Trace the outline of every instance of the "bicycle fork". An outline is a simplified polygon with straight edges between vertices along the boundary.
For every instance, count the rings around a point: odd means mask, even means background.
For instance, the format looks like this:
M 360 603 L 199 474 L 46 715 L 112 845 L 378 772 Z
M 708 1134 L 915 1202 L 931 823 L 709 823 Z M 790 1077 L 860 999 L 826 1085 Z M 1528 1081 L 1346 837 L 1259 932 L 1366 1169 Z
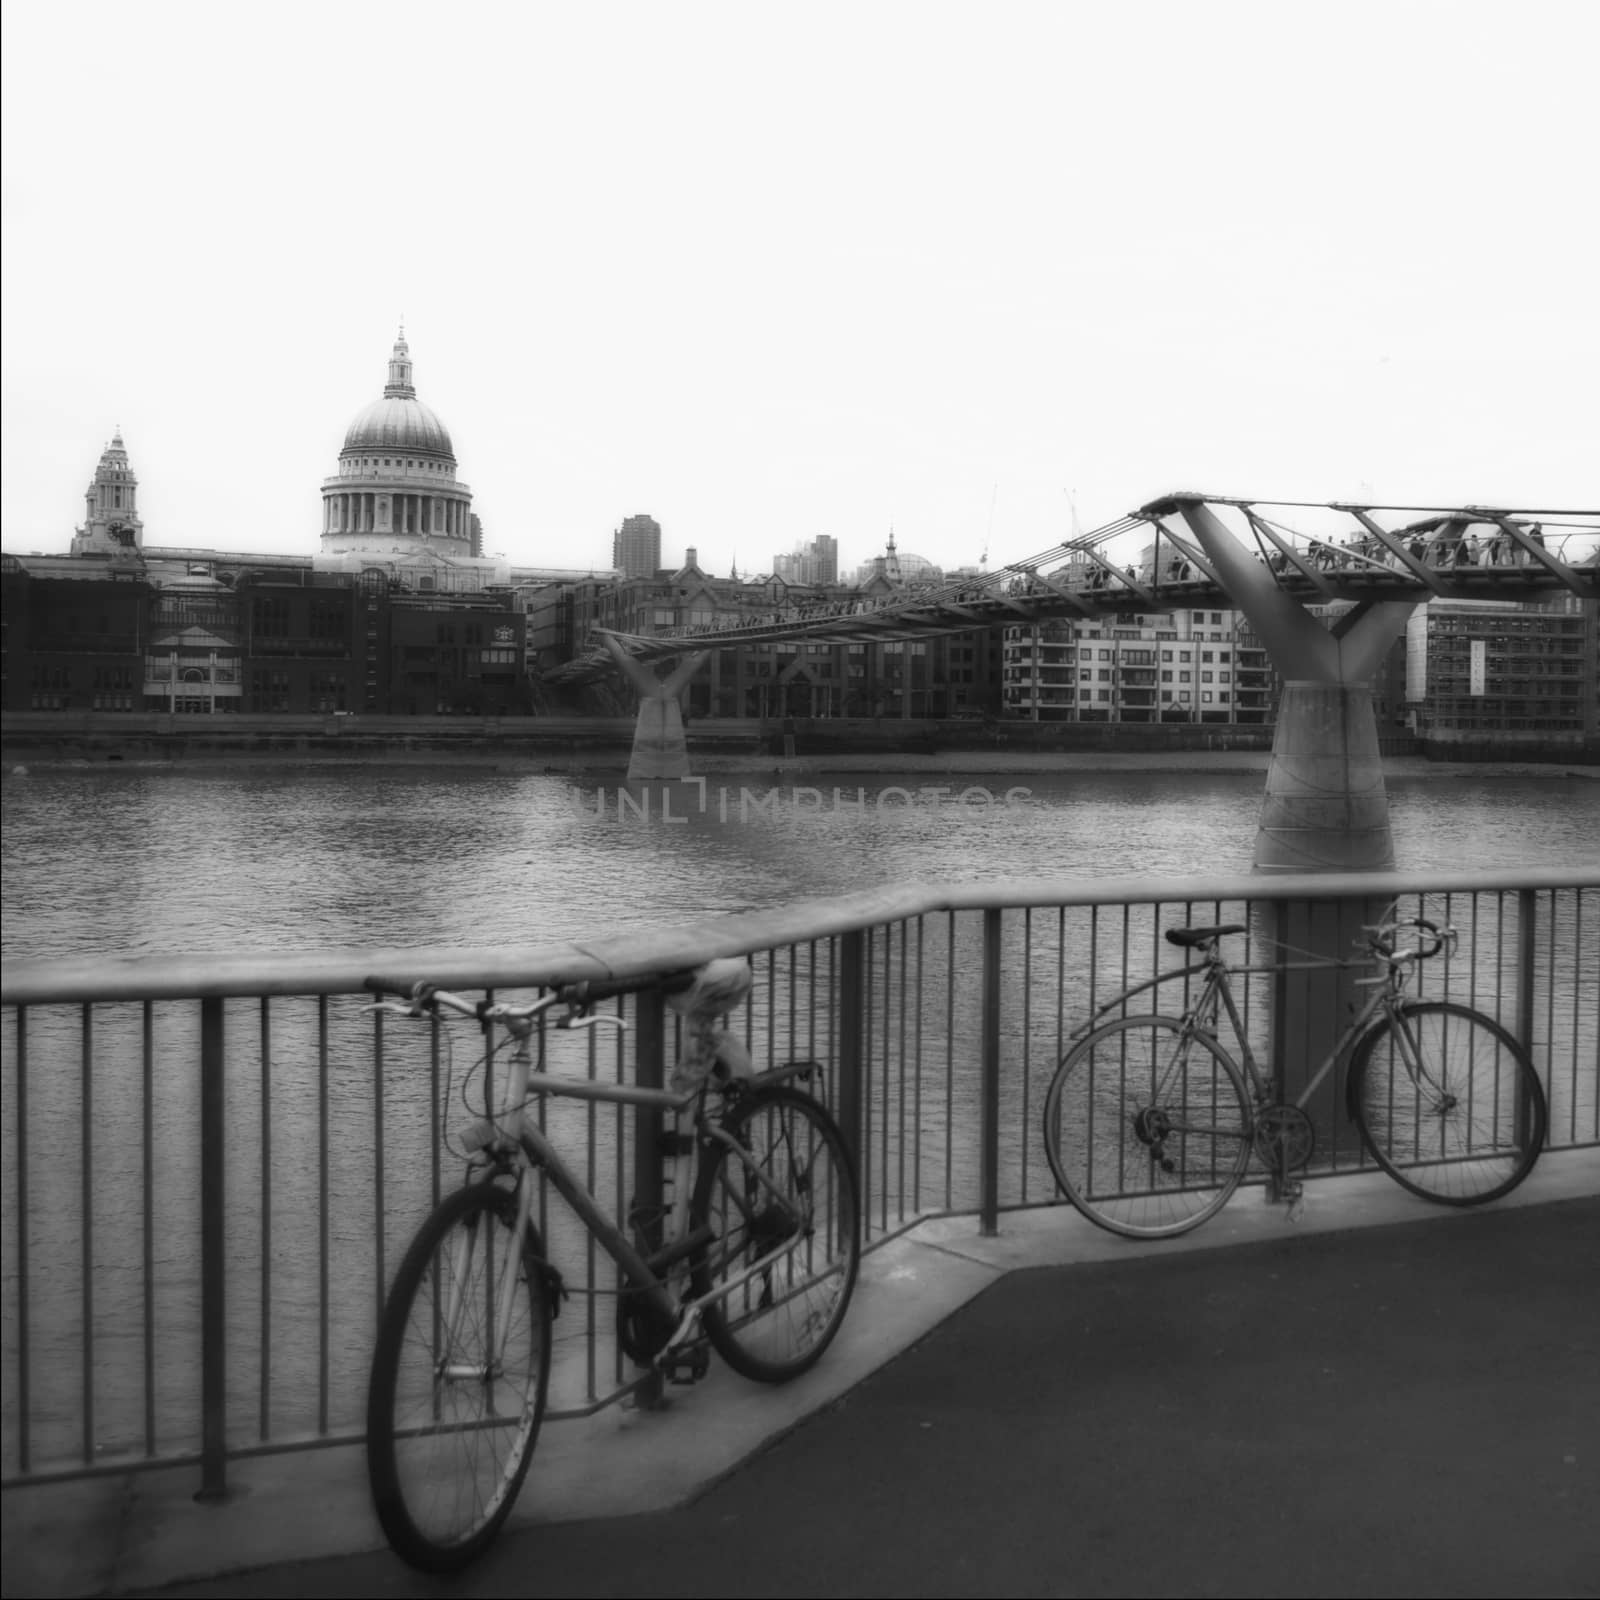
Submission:
M 489 1258 L 495 1233 L 485 1212 L 474 1226 L 459 1231 L 450 1244 L 450 1276 L 443 1309 L 440 1352 L 436 1365 L 436 1378 L 454 1382 L 488 1382 L 498 1375 L 515 1307 L 519 1273 L 526 1240 L 533 1179 L 530 1168 L 520 1169 L 514 1197 L 514 1221 L 502 1261 L 497 1265 Z M 469 1364 L 453 1359 L 460 1347 L 462 1324 L 469 1311 L 469 1298 L 473 1293 L 473 1260 L 478 1251 L 484 1252 L 490 1301 L 487 1312 L 491 1325 L 491 1336 L 483 1364 Z

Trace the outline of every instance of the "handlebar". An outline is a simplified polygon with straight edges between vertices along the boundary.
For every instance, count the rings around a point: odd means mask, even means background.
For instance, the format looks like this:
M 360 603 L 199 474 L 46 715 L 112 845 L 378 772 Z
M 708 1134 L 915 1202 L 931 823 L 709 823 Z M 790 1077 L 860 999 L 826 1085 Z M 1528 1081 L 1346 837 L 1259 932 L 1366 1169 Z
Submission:
M 424 980 L 404 980 L 376 974 L 364 978 L 362 988 L 381 997 L 395 996 L 405 1003 L 403 1007 L 391 1005 L 381 1007 L 416 1017 L 446 1009 L 467 1017 L 525 1022 L 552 1006 L 564 1005 L 571 1014 L 558 1025 L 564 1027 L 585 1026 L 604 1021 L 626 1027 L 620 1018 L 590 1016 L 592 1005 L 607 998 L 649 990 L 668 995 L 680 994 L 692 988 L 701 973 L 695 969 L 641 978 L 584 980 L 560 986 L 526 1006 L 513 1006 L 468 1000 Z
M 1418 917 L 1362 927 L 1367 946 L 1372 953 L 1390 961 L 1423 960 L 1431 958 L 1448 945 L 1453 947 L 1458 936 L 1455 927 L 1442 927 L 1428 919 Z M 1416 947 L 1403 951 L 1396 948 L 1396 937 L 1409 928 L 1419 930 Z

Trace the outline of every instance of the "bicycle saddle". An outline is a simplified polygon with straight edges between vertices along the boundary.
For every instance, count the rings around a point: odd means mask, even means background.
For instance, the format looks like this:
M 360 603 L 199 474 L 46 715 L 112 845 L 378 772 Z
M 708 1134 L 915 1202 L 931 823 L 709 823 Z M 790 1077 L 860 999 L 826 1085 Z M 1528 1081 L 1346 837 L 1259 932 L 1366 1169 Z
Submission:
M 1168 942 L 1181 947 L 1198 947 L 1226 935 L 1247 932 L 1247 924 L 1224 924 L 1209 926 L 1170 928 L 1164 931 Z

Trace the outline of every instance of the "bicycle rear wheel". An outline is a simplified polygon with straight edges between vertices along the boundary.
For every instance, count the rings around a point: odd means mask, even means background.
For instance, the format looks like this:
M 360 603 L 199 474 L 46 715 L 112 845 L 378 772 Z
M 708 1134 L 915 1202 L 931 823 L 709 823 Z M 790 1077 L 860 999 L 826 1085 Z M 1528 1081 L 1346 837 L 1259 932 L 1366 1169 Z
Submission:
M 726 1296 L 704 1307 L 703 1323 L 713 1345 L 729 1365 L 747 1378 L 780 1383 L 805 1371 L 817 1361 L 842 1325 L 857 1277 L 860 1249 L 857 1188 L 853 1165 L 838 1126 L 818 1102 L 792 1088 L 778 1086 L 755 1092 L 737 1103 L 721 1127 L 739 1143 L 739 1151 L 718 1143 L 704 1152 L 693 1204 L 695 1226 L 710 1226 L 713 1240 L 693 1261 L 691 1280 L 696 1297 L 729 1285 Z
M 1456 1207 L 1485 1203 L 1504 1196 L 1522 1182 L 1534 1165 L 1544 1142 L 1547 1120 L 1546 1098 L 1534 1066 L 1515 1039 L 1493 1019 L 1461 1005 L 1440 1001 L 1409 1001 L 1360 1041 L 1351 1064 L 1350 1101 L 1361 1136 L 1376 1161 L 1401 1185 L 1426 1198 Z
M 1197 1227 L 1221 1209 L 1242 1179 L 1251 1151 L 1252 1115 L 1249 1099 L 1235 1064 L 1206 1033 L 1188 1034 L 1176 1018 L 1151 1016 L 1113 1021 L 1089 1034 L 1064 1056 L 1047 1093 L 1044 1110 L 1045 1148 L 1059 1187 L 1088 1219 L 1109 1231 L 1138 1239 L 1176 1236 Z
M 515 1195 L 495 1182 L 481 1182 L 448 1196 L 423 1224 L 400 1266 L 382 1318 L 369 1387 L 367 1430 L 368 1471 L 376 1510 L 393 1549 L 423 1571 L 449 1572 L 466 1565 L 490 1543 L 506 1518 L 527 1472 L 545 1407 L 551 1352 L 551 1302 L 539 1245 L 531 1226 L 514 1270 L 507 1270 L 516 1213 Z M 495 1329 L 503 1323 L 507 1334 L 497 1348 Z

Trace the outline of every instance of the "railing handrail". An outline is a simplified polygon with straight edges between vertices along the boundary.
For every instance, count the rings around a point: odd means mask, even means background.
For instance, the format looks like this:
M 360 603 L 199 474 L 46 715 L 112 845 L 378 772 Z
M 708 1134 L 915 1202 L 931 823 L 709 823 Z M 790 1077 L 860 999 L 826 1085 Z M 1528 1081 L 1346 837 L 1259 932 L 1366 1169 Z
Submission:
M 1411 893 L 1600 887 L 1600 860 L 1585 864 L 1458 871 L 1128 876 L 980 881 L 957 885 L 914 882 L 733 914 L 695 924 L 657 927 L 530 947 L 360 949 L 281 956 L 267 952 L 174 954 L 138 957 L 95 956 L 0 962 L 0 1006 L 225 997 L 353 993 L 372 971 L 413 971 L 445 986 L 530 988 L 597 979 L 634 979 L 662 970 L 683 970 L 709 960 L 823 939 L 939 912 L 1167 902 L 1343 900 Z

